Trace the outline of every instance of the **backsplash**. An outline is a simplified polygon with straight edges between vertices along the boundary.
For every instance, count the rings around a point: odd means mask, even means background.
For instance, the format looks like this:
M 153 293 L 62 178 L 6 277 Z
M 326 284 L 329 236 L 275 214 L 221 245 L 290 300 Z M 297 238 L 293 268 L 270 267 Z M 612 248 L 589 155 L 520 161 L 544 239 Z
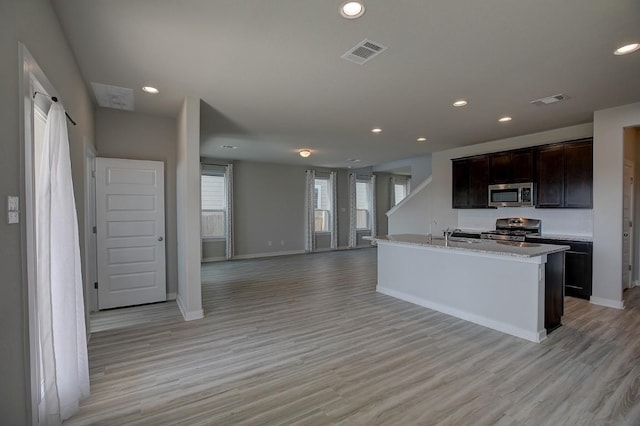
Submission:
M 491 230 L 495 228 L 495 222 L 497 218 L 520 217 L 538 219 L 542 220 L 542 234 L 556 234 L 582 236 L 593 236 L 593 211 L 589 209 L 538 209 L 531 207 L 512 207 L 510 208 L 484 209 L 462 209 L 458 210 L 458 227 L 462 229 L 477 230 Z

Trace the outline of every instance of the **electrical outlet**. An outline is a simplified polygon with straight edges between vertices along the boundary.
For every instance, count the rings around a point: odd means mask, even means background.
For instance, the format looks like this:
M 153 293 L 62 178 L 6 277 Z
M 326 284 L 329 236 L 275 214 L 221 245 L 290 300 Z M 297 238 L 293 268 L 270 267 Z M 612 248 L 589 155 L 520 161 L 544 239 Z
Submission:
M 280 241 L 281 246 L 284 246 L 285 245 L 285 241 L 283 240 Z
M 267 243 L 267 244 L 270 248 L 272 246 L 272 242 L 270 239 Z

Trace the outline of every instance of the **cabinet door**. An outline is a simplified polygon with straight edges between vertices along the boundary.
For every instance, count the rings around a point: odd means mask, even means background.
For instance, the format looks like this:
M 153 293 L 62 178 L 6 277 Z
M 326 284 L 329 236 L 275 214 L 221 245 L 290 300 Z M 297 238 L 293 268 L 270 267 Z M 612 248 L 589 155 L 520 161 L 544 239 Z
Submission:
M 571 143 L 565 145 L 565 198 L 564 206 L 570 208 L 592 208 L 593 155 L 592 152 L 592 141 L 587 142 Z
M 488 156 L 472 157 L 468 160 L 469 164 L 469 207 L 474 208 L 488 208 L 488 192 L 489 170 L 489 160 Z
M 469 208 L 469 168 L 467 160 L 454 160 L 452 163 L 452 208 Z
M 511 155 L 511 183 L 519 183 L 534 182 L 533 150 L 529 149 L 525 150 L 512 151 Z
M 496 154 L 489 155 L 490 167 L 490 173 L 489 184 L 502 184 L 511 183 L 511 165 L 512 159 L 510 153 L 500 153 Z
M 538 185 L 537 189 L 536 202 L 537 207 L 564 207 L 564 145 L 553 145 L 537 149 L 537 181 Z

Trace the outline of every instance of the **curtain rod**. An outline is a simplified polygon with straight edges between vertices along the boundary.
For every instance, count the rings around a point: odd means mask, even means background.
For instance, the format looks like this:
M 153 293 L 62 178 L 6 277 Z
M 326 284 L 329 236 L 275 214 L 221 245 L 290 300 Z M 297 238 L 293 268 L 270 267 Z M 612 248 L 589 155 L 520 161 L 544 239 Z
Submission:
M 34 100 L 35 98 L 35 96 L 39 94 L 44 96 L 48 98 L 53 102 L 57 103 L 58 102 L 58 98 L 54 96 L 50 96 L 46 94 L 41 92 L 35 91 L 33 95 Z M 69 116 L 69 115 L 65 110 L 65 114 L 67 118 L 74 126 L 78 124 Z

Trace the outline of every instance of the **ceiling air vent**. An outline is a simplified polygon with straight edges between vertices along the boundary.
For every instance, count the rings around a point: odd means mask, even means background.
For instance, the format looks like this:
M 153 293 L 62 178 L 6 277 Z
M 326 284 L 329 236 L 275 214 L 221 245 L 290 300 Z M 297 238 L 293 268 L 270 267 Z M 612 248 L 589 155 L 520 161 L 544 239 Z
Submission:
M 102 107 L 133 111 L 134 109 L 134 100 L 133 89 L 109 85 L 92 82 L 91 84 L 98 104 L 101 108 Z
M 363 64 L 367 62 L 388 48 L 380 44 L 367 39 L 365 39 L 349 50 L 344 54 L 340 57 L 342 58 L 358 64 Z
M 551 96 L 535 100 L 530 102 L 532 104 L 539 106 L 547 105 L 559 102 L 565 100 L 569 98 L 567 95 L 561 94 Z

